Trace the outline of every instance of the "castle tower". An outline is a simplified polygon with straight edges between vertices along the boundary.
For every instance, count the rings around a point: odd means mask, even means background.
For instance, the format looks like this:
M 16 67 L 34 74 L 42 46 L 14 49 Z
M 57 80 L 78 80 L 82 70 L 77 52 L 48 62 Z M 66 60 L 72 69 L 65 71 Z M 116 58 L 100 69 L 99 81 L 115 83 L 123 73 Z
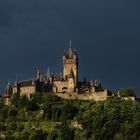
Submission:
M 75 87 L 77 85 L 78 77 L 78 56 L 76 52 L 72 50 L 71 46 L 65 53 L 64 51 L 63 60 L 63 76 L 64 80 L 68 80 L 69 76 L 70 78 L 71 71 L 73 71 L 75 82 Z
M 12 87 L 10 83 L 9 81 L 6 87 L 6 89 L 4 94 L 4 98 L 10 98 L 12 96 L 13 90 L 12 92 Z

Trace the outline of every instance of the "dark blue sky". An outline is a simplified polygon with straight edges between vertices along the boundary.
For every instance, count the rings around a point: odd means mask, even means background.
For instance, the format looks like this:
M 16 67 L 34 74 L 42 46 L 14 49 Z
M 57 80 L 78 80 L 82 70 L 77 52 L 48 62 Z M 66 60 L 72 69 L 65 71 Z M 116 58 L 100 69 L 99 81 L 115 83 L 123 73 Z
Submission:
M 79 67 L 80 71 L 80 79 L 85 76 L 89 79 L 101 79 L 104 87 L 114 90 L 118 90 L 123 87 L 134 87 L 136 92 L 140 97 L 140 79 L 139 75 L 140 71 L 140 67 L 139 63 L 140 59 L 140 7 L 139 9 L 140 2 L 133 0 L 59 0 L 0 0 L 0 91 L 2 92 L 4 87 L 8 81 L 13 81 L 18 73 L 18 79 L 25 79 L 32 78 L 37 68 L 39 68 L 44 74 L 48 66 L 53 70 L 58 71 L 62 68 L 61 59 L 64 49 L 69 48 L 69 40 L 72 40 L 72 47 L 78 51 L 80 59 Z

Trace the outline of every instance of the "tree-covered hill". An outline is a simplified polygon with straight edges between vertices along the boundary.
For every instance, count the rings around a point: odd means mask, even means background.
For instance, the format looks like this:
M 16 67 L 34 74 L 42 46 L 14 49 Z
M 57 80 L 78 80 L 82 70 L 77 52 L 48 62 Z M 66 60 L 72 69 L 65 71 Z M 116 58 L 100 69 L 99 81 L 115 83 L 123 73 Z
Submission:
M 90 101 L 85 101 L 73 100 L 75 101 L 68 100 L 64 100 L 52 94 L 37 93 L 32 96 L 30 100 L 25 96 L 20 97 L 19 94 L 15 94 L 11 99 L 11 105 L 9 106 L 4 105 L 4 100 L 0 98 L 0 139 L 13 140 L 140 140 L 140 102 L 136 101 L 129 100 L 125 100 L 121 98 L 116 97 L 112 97 L 105 101 L 100 102 Z

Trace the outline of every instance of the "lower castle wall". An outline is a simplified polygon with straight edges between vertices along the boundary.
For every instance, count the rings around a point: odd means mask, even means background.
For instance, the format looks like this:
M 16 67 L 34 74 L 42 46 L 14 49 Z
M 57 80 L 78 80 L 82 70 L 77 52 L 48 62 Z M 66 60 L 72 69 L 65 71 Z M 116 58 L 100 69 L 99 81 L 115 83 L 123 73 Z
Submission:
M 107 100 L 108 96 L 108 91 L 106 90 L 99 92 L 94 92 L 86 94 L 82 94 L 72 93 L 67 94 L 69 93 L 62 94 L 64 93 L 56 93 L 56 95 L 64 99 L 69 99 L 74 100 L 78 99 L 76 100 L 89 100 L 102 101 Z

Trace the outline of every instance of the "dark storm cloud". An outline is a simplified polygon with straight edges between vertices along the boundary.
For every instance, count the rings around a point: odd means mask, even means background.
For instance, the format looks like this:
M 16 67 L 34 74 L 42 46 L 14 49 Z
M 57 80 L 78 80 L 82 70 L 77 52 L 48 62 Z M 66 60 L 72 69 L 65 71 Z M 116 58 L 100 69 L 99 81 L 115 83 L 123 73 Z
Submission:
M 113 89 L 117 89 L 130 86 L 134 87 L 140 96 L 140 89 L 139 85 L 140 81 L 139 74 L 140 68 L 139 64 L 140 56 L 140 40 L 139 42 L 140 34 L 140 17 L 139 2 L 134 1 L 116 0 L 76 0 L 5 0 L 1 0 L 0 3 L 0 66 L 1 70 L 0 75 L 0 88 L 5 85 L 7 81 L 15 79 L 17 72 L 19 79 L 32 78 L 36 69 L 40 68 L 44 73 L 48 66 L 57 71 L 58 71 L 62 68 L 61 63 L 61 55 L 63 54 L 63 50 L 69 47 L 68 39 L 72 40 L 73 47 L 78 50 L 80 57 L 80 78 L 86 75 L 88 79 L 94 79 L 98 78 L 102 80 L 104 86 Z

